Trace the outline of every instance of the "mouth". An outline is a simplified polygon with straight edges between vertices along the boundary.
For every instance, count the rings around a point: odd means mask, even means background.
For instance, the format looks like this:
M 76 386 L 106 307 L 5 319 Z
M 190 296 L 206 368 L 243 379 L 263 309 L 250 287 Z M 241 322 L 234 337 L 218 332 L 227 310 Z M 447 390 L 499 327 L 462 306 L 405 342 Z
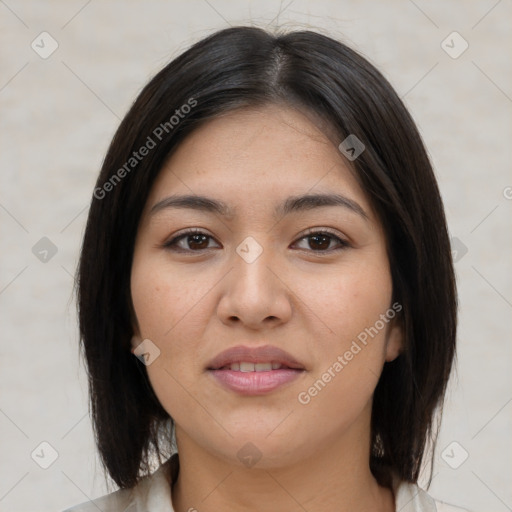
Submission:
M 260 395 L 268 393 L 296 379 L 307 371 L 303 364 L 281 349 L 269 345 L 261 347 L 254 347 L 238 346 L 224 351 L 211 361 L 207 368 L 208 373 L 214 377 L 215 381 L 231 391 L 244 395 Z
M 267 345 L 256 347 L 251 347 L 240 345 L 225 350 L 217 355 L 207 366 L 207 370 L 220 370 L 228 369 L 234 371 L 248 372 L 259 371 L 263 372 L 277 370 L 284 368 L 299 370 L 305 370 L 304 365 L 288 353 L 278 347 Z
M 279 362 L 274 361 L 270 362 L 253 362 L 241 361 L 231 363 L 220 368 L 209 368 L 212 370 L 228 370 L 242 372 L 246 373 L 249 372 L 265 372 L 278 370 L 283 369 L 298 369 L 296 368 L 292 368 L 286 365 Z

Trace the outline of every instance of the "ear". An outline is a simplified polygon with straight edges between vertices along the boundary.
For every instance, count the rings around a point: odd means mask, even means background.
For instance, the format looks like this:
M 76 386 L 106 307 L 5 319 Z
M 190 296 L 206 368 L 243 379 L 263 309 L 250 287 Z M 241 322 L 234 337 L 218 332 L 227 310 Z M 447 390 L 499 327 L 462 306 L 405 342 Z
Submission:
M 133 354 L 135 349 L 143 340 L 142 336 L 141 336 L 137 318 L 134 310 L 132 301 L 130 299 L 130 312 L 132 328 L 133 333 L 130 344 L 131 344 L 131 351 Z
M 130 345 L 131 343 L 131 352 L 134 353 L 134 351 L 137 347 L 142 341 L 142 339 L 138 333 L 136 333 L 132 336 L 131 340 Z
M 400 317 L 396 317 L 392 319 L 388 329 L 386 344 L 385 354 L 385 358 L 386 362 L 390 362 L 394 360 L 402 353 L 404 349 L 404 345 L 403 326 Z

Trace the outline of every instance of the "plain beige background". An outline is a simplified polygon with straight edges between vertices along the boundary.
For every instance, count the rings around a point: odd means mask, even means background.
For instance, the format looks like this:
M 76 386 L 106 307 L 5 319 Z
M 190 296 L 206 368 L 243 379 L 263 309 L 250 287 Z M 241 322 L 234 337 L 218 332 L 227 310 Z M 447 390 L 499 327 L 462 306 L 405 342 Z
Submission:
M 503 511 L 512 510 L 511 465 L 511 333 L 512 283 L 510 270 L 512 189 L 511 164 L 512 118 L 511 51 L 512 6 L 509 0 L 449 1 L 400 0 L 386 1 L 236 1 L 232 0 L 150 1 L 30 1 L 0 0 L 0 222 L 1 244 L 0 296 L 1 318 L 0 401 L 0 511 L 57 511 L 106 492 L 96 455 L 88 412 L 85 370 L 79 363 L 75 306 L 72 296 L 73 274 L 95 179 L 112 135 L 137 93 L 152 75 L 191 44 L 214 30 L 236 24 L 318 29 L 351 45 L 381 69 L 406 103 L 419 126 L 434 163 L 445 204 L 457 260 L 460 300 L 458 371 L 452 381 L 435 458 L 434 477 L 430 491 L 433 496 L 475 511 Z

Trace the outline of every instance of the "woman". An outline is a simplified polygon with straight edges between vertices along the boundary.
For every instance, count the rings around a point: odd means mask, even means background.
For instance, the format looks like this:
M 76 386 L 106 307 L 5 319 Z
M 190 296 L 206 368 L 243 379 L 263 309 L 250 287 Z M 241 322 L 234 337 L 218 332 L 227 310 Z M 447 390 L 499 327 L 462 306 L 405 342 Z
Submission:
M 435 413 L 440 411 L 455 352 L 456 324 L 456 291 L 445 217 L 435 177 L 414 122 L 386 79 L 367 61 L 338 41 L 311 31 L 274 35 L 254 27 L 233 27 L 208 36 L 171 62 L 147 84 L 122 122 L 109 149 L 95 189 L 84 238 L 78 274 L 78 297 L 81 338 L 89 372 L 92 413 L 97 443 L 105 469 L 121 490 L 69 510 L 198 511 L 447 511 L 460 509 L 439 503 L 416 485 L 426 449 L 436 436 Z

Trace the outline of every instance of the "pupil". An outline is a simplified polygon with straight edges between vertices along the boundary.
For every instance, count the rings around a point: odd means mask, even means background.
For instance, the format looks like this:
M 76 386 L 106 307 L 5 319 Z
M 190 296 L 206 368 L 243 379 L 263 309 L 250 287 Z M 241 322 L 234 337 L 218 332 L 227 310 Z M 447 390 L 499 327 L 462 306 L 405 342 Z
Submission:
M 309 237 L 310 242 L 309 243 L 310 247 L 314 249 L 325 249 L 329 247 L 330 239 L 330 235 L 315 235 Z M 199 246 L 201 249 L 207 239 L 207 235 L 196 234 L 189 236 L 189 246 Z
M 316 247 L 317 249 L 321 248 L 322 249 L 328 248 L 329 244 L 329 239 L 331 238 L 327 235 L 315 235 L 310 238 L 310 247 L 312 247 L 311 240 L 314 240 L 313 245 L 316 244 L 315 243 L 320 245 L 322 247 Z
M 203 244 L 207 237 L 204 235 L 198 234 L 194 234 L 196 235 L 191 235 L 189 238 L 189 244 L 191 247 L 195 245 L 199 245 L 200 246 L 202 241 L 203 242 Z M 190 241 L 190 240 L 192 240 L 191 244 Z M 201 248 L 203 247 L 198 247 Z

